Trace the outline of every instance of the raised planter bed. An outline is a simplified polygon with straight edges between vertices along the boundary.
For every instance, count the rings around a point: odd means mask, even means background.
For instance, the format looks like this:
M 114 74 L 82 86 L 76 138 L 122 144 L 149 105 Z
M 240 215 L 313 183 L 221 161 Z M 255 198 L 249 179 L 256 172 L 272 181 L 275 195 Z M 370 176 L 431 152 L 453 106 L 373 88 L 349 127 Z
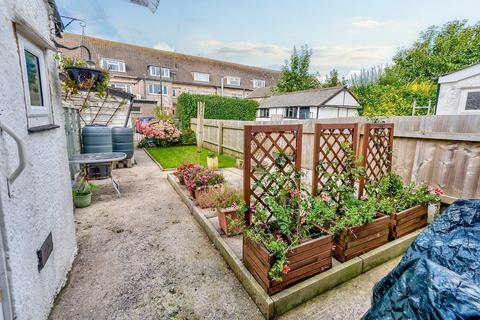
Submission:
M 217 214 L 219 225 L 220 227 L 227 237 L 239 234 L 243 233 L 242 232 L 242 227 L 240 223 L 234 228 L 229 233 L 228 226 L 229 222 L 229 218 L 235 221 L 241 221 L 236 212 L 238 210 L 235 208 L 217 208 Z
M 422 228 L 427 225 L 428 205 L 418 205 L 411 208 L 404 210 L 400 212 L 391 214 L 389 224 L 389 238 L 392 240 L 397 239 L 405 235 L 418 229 Z
M 335 237 L 333 254 L 336 259 L 342 262 L 344 262 L 363 254 L 388 242 L 390 217 L 382 214 L 377 214 L 376 219 L 370 223 L 362 226 L 349 228 L 339 235 Z
M 289 286 L 307 278 L 320 273 L 331 268 L 332 264 L 332 252 L 333 238 L 329 233 L 318 238 L 306 241 L 296 246 L 286 253 L 287 259 L 290 270 L 287 274 L 283 276 L 283 281 L 273 281 L 269 279 L 268 272 L 275 262 L 275 256 L 267 251 L 265 247 L 257 242 L 243 236 L 243 261 L 246 267 L 264 290 L 270 295 L 278 292 Z

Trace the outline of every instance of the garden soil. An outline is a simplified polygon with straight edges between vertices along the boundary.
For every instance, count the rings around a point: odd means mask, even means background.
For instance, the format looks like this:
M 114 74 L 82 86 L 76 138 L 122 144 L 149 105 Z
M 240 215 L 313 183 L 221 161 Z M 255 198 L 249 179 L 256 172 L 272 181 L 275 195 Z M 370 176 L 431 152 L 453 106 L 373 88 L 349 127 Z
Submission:
M 166 176 L 142 150 L 136 150 L 135 156 L 138 164 L 132 168 L 115 170 L 114 175 L 119 183 L 122 197 L 118 199 L 108 180 L 98 182 L 99 188 L 94 193 L 92 206 L 74 211 L 77 230 L 78 253 L 65 288 L 58 294 L 49 319 L 263 319 L 262 315 L 234 275 L 168 182 Z M 358 319 L 370 307 L 371 287 L 394 267 L 396 261 L 391 261 L 296 308 L 281 317 L 285 319 Z

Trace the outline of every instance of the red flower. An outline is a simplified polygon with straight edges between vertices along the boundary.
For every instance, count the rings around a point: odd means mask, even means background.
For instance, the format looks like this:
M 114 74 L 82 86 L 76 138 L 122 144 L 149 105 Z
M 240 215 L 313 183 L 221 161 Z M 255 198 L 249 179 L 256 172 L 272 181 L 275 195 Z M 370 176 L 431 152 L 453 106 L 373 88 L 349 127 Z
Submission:
M 286 274 L 290 271 L 290 267 L 288 265 L 284 265 L 282 272 L 285 274 Z

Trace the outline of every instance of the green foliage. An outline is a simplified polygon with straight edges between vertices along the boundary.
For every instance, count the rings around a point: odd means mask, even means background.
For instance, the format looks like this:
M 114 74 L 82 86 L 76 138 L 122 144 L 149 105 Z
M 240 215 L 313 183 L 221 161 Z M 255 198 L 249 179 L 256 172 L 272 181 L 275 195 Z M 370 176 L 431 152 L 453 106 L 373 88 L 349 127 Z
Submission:
M 376 214 L 376 207 L 374 198 L 370 198 L 366 200 L 360 200 L 355 197 L 354 194 L 348 194 L 348 196 L 343 197 L 342 205 L 343 206 L 339 207 L 340 211 L 336 221 L 332 225 L 330 229 L 333 235 L 337 235 L 343 231 L 350 227 L 359 226 L 372 222 L 375 218 Z
M 89 194 L 93 192 L 92 191 L 96 189 L 97 187 L 95 184 L 83 181 L 81 181 L 77 187 L 76 187 L 72 190 L 73 196 L 84 196 Z
M 190 128 L 186 128 L 182 130 L 180 138 L 180 144 L 183 145 L 187 146 L 188 145 L 195 145 L 196 143 L 196 136 L 194 131 Z
M 280 78 L 273 89 L 274 92 L 282 93 L 283 92 L 291 92 L 316 88 L 320 87 L 320 83 L 315 76 L 309 73 L 310 62 L 312 54 L 312 50 L 305 44 L 298 52 L 295 46 L 294 48 L 289 61 L 286 61 L 282 69 Z
M 387 214 L 396 213 L 420 204 L 425 204 L 439 200 L 438 194 L 444 194 L 439 188 L 428 188 L 424 185 L 416 187 L 414 184 L 404 185 L 402 179 L 398 174 L 391 172 L 383 177 L 380 181 L 366 185 L 368 194 L 376 199 L 376 206 L 378 211 Z
M 369 116 L 388 115 L 411 115 L 412 111 L 413 101 L 416 100 L 418 106 L 426 106 L 429 100 L 435 105 L 436 93 L 436 84 L 434 78 L 480 62 L 480 23 L 468 27 L 467 21 L 451 21 L 441 27 L 432 26 L 420 34 L 419 39 L 413 43 L 411 47 L 400 50 L 393 58 L 393 66 L 386 67 L 377 81 L 352 81 L 352 91 L 358 99 L 363 109 L 363 115 Z M 421 109 L 418 114 L 426 114 L 427 110 Z
M 245 236 L 263 245 L 269 252 L 274 254 L 276 258 L 275 262 L 269 271 L 270 280 L 282 281 L 282 275 L 288 273 L 289 269 L 286 257 L 287 251 L 299 244 L 304 239 L 317 237 L 323 234 L 319 227 L 324 227 L 323 223 L 329 221 L 335 213 L 334 208 L 313 199 L 300 183 L 301 174 L 291 169 L 284 173 L 276 171 L 264 173 L 263 183 L 270 186 L 268 192 L 264 193 L 263 198 L 267 207 L 258 204 L 253 211 L 253 223 L 245 231 Z M 283 160 L 277 159 L 277 163 Z
M 165 112 L 158 106 L 156 106 L 153 111 L 154 115 L 157 120 L 166 121 L 174 124 L 173 117 L 169 115 Z
M 339 78 L 338 73 L 339 72 L 335 69 L 333 69 L 330 73 L 326 80 L 325 84 L 321 85 L 324 87 L 332 87 L 341 86 L 342 84 L 342 83 Z
M 215 95 L 203 95 L 186 93 L 182 93 L 178 99 L 176 117 L 180 121 L 181 128 L 185 129 L 190 127 L 190 119 L 197 117 L 197 102 L 201 101 L 205 103 L 204 115 L 205 119 L 244 120 L 249 121 L 256 119 L 256 111 L 259 103 L 253 100 L 228 97 L 223 97 Z

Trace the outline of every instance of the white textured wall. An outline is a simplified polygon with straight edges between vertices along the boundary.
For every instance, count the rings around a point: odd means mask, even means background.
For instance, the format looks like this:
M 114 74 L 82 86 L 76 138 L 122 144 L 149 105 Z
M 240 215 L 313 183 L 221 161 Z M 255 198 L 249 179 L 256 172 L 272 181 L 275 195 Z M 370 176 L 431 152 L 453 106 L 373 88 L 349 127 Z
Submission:
M 47 64 L 54 121 L 61 128 L 28 135 L 23 87 L 16 39 L 12 21 L 24 19 L 46 38 L 50 38 L 50 26 L 46 1 L 40 0 L 0 0 L 0 59 L 1 63 L 0 82 L 0 120 L 6 125 L 15 129 L 16 133 L 24 140 L 27 152 L 27 167 L 13 185 L 13 198 L 9 198 L 7 194 L 6 178 L 15 168 L 17 163 L 16 148 L 12 140 L 4 133 L 0 135 L 0 182 L 1 226 L 3 235 L 6 241 L 7 264 L 14 310 L 17 319 L 46 319 L 56 294 L 62 287 L 72 263 L 76 249 L 75 232 L 65 136 L 63 127 L 64 121 L 59 95 L 58 73 L 53 58 L 53 52 L 49 52 Z M 52 232 L 54 249 L 43 270 L 38 273 L 36 252 L 50 232 Z
M 436 115 L 446 115 L 469 114 L 478 114 L 478 112 L 466 112 L 460 109 L 460 100 L 462 89 L 467 89 L 476 88 L 480 90 L 480 74 L 475 76 L 455 82 L 445 83 L 441 84 L 440 89 L 437 106 Z

